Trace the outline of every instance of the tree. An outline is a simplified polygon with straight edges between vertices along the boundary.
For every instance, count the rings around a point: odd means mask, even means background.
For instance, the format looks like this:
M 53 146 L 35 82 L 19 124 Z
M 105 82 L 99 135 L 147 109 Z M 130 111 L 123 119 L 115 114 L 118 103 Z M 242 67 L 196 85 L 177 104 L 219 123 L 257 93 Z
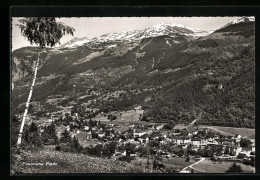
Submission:
M 60 143 L 69 143 L 70 144 L 72 140 L 70 134 L 68 133 L 70 132 L 65 129 L 61 134 Z
M 235 164 L 237 163 L 232 163 L 234 164 L 230 167 L 229 168 L 226 172 L 229 173 L 242 172 L 243 172 L 243 171 L 240 165 Z
M 94 121 L 90 118 L 90 119 L 88 123 L 89 126 L 91 127 L 95 126 L 95 125 Z
M 60 40 L 64 35 L 69 34 L 73 35 L 74 30 L 75 31 L 72 27 L 66 26 L 61 23 L 56 22 L 56 18 L 51 18 L 41 17 L 39 18 L 24 18 L 19 20 L 20 24 L 18 25 L 21 30 L 22 36 L 24 36 L 31 44 L 35 44 L 39 46 L 38 56 L 36 64 L 35 69 L 33 80 L 30 90 L 23 117 L 18 137 L 17 146 L 21 145 L 21 141 L 23 130 L 24 125 L 30 103 L 37 74 L 37 71 L 39 63 L 40 55 L 46 47 L 51 46 L 49 47 L 54 47 L 56 43 L 60 43 Z
M 72 149 L 73 148 L 78 152 L 82 151 L 83 148 L 79 143 L 78 139 L 74 136 L 72 142 L 71 147 L 72 145 Z
M 134 154 L 136 152 L 135 148 L 135 144 L 130 143 L 126 143 L 128 144 L 125 144 L 124 149 L 125 147 L 126 153 L 127 155 Z
M 44 128 L 44 133 L 43 131 L 42 136 L 43 142 L 50 144 L 57 144 L 58 142 L 58 138 L 56 134 L 56 131 L 54 123 L 52 122 L 50 125 Z M 51 138 L 54 141 L 50 143 L 49 141 L 50 141 Z
M 249 147 L 251 145 L 251 141 L 248 139 L 242 138 L 240 141 L 240 146 L 243 147 Z
M 230 149 L 229 146 L 226 146 L 224 152 L 224 154 L 229 154 L 230 151 L 228 150 Z
M 188 156 L 185 161 L 186 162 L 190 162 L 190 156 Z
M 117 147 L 117 142 L 112 142 L 108 144 L 105 144 L 105 145 L 102 150 L 104 156 L 108 156 L 108 157 L 112 155 L 114 152 L 115 154 L 115 151 Z
M 180 157 L 184 155 L 184 150 L 182 149 L 180 149 L 177 154 L 179 157 Z
M 24 142 L 28 145 L 33 145 L 35 147 L 42 147 L 42 143 L 41 138 L 38 131 L 38 127 L 33 123 L 30 123 L 32 124 L 28 127 L 30 128 L 26 128 L 24 138 L 23 137 Z

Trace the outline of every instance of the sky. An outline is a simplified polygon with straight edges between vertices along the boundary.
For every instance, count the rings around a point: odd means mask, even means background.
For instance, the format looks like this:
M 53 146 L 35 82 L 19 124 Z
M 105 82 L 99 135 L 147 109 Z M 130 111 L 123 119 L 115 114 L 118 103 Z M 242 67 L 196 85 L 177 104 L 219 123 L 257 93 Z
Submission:
M 85 37 L 92 38 L 100 36 L 109 33 L 116 33 L 129 30 L 142 30 L 160 23 L 165 23 L 182 24 L 188 27 L 196 29 L 215 30 L 225 25 L 232 20 L 238 19 L 241 17 L 101 17 L 103 18 L 97 17 L 72 17 L 70 18 L 57 18 L 57 21 L 65 24 L 74 28 L 75 30 L 74 37 L 70 35 L 65 36 L 61 38 L 60 42 L 63 44 L 76 37 Z M 12 51 L 19 48 L 27 46 L 32 46 L 21 34 L 19 27 L 15 25 L 19 24 L 19 17 L 15 17 L 17 18 L 12 18 Z M 55 46 L 58 47 L 58 45 Z

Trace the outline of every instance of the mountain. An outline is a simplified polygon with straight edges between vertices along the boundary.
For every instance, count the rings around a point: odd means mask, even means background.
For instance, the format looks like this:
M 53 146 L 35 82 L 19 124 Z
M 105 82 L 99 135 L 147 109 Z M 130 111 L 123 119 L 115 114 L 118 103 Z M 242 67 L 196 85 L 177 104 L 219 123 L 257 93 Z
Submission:
M 209 31 L 196 29 L 185 27 L 184 25 L 174 24 L 166 24 L 162 23 L 149 28 L 148 28 L 144 30 L 136 30 L 126 31 L 119 33 L 111 33 L 103 35 L 102 36 L 90 39 L 88 38 L 75 38 L 68 42 L 60 46 L 60 48 L 64 48 L 66 47 L 71 48 L 84 45 L 85 44 L 90 45 L 90 46 L 94 44 L 114 43 L 123 42 L 139 42 L 143 39 L 160 36 L 167 35 L 173 37 L 185 36 L 186 37 L 196 37 L 205 36 L 211 33 L 213 31 Z
M 68 52 L 71 52 L 72 59 L 80 54 L 78 49 L 82 49 L 83 46 L 83 50 L 88 52 L 93 51 L 100 51 L 92 54 L 87 53 L 83 53 L 82 58 L 87 55 L 89 55 L 91 59 L 93 54 L 95 56 L 104 52 L 105 48 L 109 51 L 114 49 L 118 52 L 118 47 L 119 45 L 126 49 L 122 50 L 125 51 L 132 49 L 140 44 L 142 40 L 149 38 L 161 36 L 165 35 L 170 36 L 172 40 L 175 39 L 174 43 L 179 43 L 182 41 L 186 41 L 203 36 L 209 35 L 212 31 L 201 30 L 189 28 L 182 25 L 176 24 L 162 24 L 162 23 L 149 28 L 142 30 L 137 30 L 127 31 L 119 33 L 106 34 L 92 39 L 86 38 L 75 38 L 57 48 L 53 50 L 48 50 L 48 57 L 57 58 L 55 57 L 60 56 L 55 54 L 62 54 L 61 57 Z M 33 73 L 34 61 L 37 55 L 33 52 L 38 48 L 26 47 L 14 51 L 12 54 L 13 63 L 12 61 L 12 80 L 15 81 Z M 42 56 L 46 56 L 45 52 Z M 64 64 L 64 61 L 59 63 Z M 55 73 L 53 70 L 51 73 Z M 41 68 L 41 64 L 39 68 Z
M 253 17 L 242 17 L 242 18 L 229 22 L 229 23 L 216 31 L 214 32 L 223 32 L 236 33 L 237 35 L 241 35 L 245 37 L 249 37 L 253 35 L 254 35 L 255 29 L 255 18 Z
M 228 23 L 222 27 L 217 30 L 219 30 L 223 29 L 229 26 L 233 26 L 232 25 L 243 23 L 241 24 L 246 23 L 255 22 L 255 18 L 253 17 L 242 17 L 242 18 L 234 20 Z
M 255 82 L 254 77 L 254 54 L 255 48 L 254 21 L 239 21 L 210 33 L 202 30 L 195 30 L 179 25 L 160 24 L 142 31 L 131 31 L 115 34 L 108 34 L 94 39 L 75 39 L 54 50 L 48 49 L 43 56 L 32 98 L 34 106 L 32 107 L 31 114 L 35 111 L 42 112 L 56 111 L 62 107 L 70 105 L 79 106 L 87 102 L 88 107 L 98 109 L 103 112 L 120 111 L 130 109 L 137 105 L 141 105 L 144 113 L 140 120 L 152 122 L 170 122 L 184 124 L 188 123 L 199 117 L 198 124 L 244 127 L 254 127 L 255 118 L 254 113 L 255 109 L 254 104 L 255 100 L 254 93 Z M 24 104 L 27 98 L 31 81 L 31 71 L 26 68 L 22 70 L 20 65 L 20 72 L 28 72 L 26 77 L 19 76 L 14 83 L 15 87 L 12 92 L 14 113 L 22 113 Z M 19 63 L 29 68 L 30 61 L 32 66 L 34 50 L 29 48 L 13 51 L 13 64 Z M 13 65 L 13 71 L 18 72 L 16 66 Z M 30 55 L 26 63 L 22 63 Z M 95 96 L 92 92 L 99 94 Z M 48 103 L 51 101 L 56 103 Z

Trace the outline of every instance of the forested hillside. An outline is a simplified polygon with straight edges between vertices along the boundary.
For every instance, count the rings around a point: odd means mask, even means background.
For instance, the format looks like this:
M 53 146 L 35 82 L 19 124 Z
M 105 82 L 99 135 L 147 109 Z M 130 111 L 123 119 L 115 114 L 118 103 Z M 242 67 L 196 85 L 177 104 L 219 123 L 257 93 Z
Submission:
M 173 36 L 168 34 L 148 37 L 130 44 L 125 41 L 117 41 L 95 44 L 95 47 L 87 44 L 73 48 L 66 47 L 55 50 L 48 50 L 40 69 L 33 96 L 33 102 L 39 102 L 46 107 L 46 99 L 51 96 L 60 95 L 69 99 L 60 101 L 59 105 L 64 105 L 69 101 L 74 101 L 78 104 L 88 102 L 93 99 L 89 106 L 93 108 L 99 108 L 101 112 L 120 111 L 130 109 L 137 105 L 141 105 L 145 113 L 140 119 L 144 121 L 159 122 L 188 123 L 196 119 L 198 124 L 243 127 L 253 128 L 255 123 L 255 82 L 254 78 L 255 70 L 255 52 L 254 21 L 232 24 L 216 31 L 209 35 L 196 38 L 178 33 Z M 28 94 L 33 65 L 26 65 L 35 58 L 33 50 L 26 48 L 13 52 L 13 62 L 21 61 L 12 65 L 15 78 L 15 88 L 12 93 L 14 113 L 22 112 L 23 103 L 25 103 Z M 80 98 L 85 95 L 90 95 L 91 91 L 99 92 L 99 96 Z M 116 97 L 107 94 L 118 93 Z M 41 110 L 46 111 L 47 107 Z M 18 69 L 18 65 L 23 68 Z M 75 90 L 73 85 L 77 85 Z

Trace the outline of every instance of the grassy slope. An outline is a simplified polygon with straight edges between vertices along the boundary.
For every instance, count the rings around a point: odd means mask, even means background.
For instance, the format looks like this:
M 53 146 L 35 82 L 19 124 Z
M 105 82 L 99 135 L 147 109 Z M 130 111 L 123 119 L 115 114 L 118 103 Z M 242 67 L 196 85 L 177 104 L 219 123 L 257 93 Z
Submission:
M 45 150 L 41 150 L 34 152 L 26 152 L 20 160 L 16 160 L 17 164 L 14 168 L 15 172 L 30 173 L 132 173 L 137 172 L 134 166 L 131 164 L 114 160 L 95 157 L 91 157 L 86 155 L 80 154 L 76 154 L 64 152 L 51 151 Z M 43 163 L 43 165 L 27 165 L 23 163 L 31 163 L 29 162 L 36 163 Z M 58 165 L 51 165 L 45 163 L 55 163 Z
M 218 162 L 214 164 L 213 163 L 211 160 L 206 160 L 198 164 L 193 166 L 195 168 L 202 171 L 209 173 L 225 173 L 226 169 L 227 171 L 229 167 L 232 166 L 233 162 L 224 162 L 220 163 Z M 236 163 L 239 164 L 244 172 L 250 173 L 254 172 L 254 167 L 242 164 L 243 163 Z

